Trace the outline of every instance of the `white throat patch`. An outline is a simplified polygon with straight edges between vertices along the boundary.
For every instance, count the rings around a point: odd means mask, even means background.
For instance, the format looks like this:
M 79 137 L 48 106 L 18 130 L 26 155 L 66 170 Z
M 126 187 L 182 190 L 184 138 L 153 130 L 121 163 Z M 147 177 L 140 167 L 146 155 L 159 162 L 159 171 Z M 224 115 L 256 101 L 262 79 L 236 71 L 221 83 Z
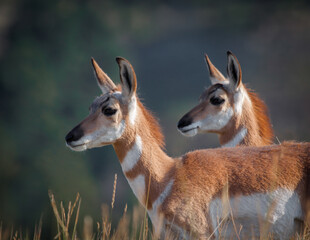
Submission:
M 138 135 L 137 134 L 134 145 L 132 147 L 127 153 L 121 165 L 123 172 L 125 173 L 133 169 L 134 166 L 136 165 L 140 158 L 142 154 L 142 141 L 140 136 Z
M 137 134 L 134 145 L 132 147 L 127 153 L 121 165 L 123 172 L 125 173 L 133 169 L 140 159 L 142 154 L 142 142 L 141 137 Z M 135 179 L 130 179 L 126 178 L 132 190 L 142 205 L 146 204 L 145 203 L 144 201 L 145 189 L 145 179 L 144 175 L 138 175 Z
M 246 128 L 242 128 L 230 141 L 223 145 L 221 146 L 224 147 L 234 147 L 238 145 L 243 140 L 247 133 L 247 129 Z

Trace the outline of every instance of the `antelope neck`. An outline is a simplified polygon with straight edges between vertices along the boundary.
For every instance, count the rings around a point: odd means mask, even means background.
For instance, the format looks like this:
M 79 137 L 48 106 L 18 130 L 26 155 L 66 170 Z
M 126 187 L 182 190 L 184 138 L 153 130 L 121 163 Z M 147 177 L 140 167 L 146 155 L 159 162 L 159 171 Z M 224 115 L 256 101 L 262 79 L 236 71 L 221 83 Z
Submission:
M 222 130 L 219 136 L 220 143 L 222 147 L 234 147 L 238 145 L 241 145 L 245 143 L 246 138 L 248 138 L 248 131 L 247 126 L 241 123 L 240 119 L 233 117 L 230 121 Z
M 126 128 L 127 128 L 120 139 L 116 141 L 113 145 L 120 162 L 126 178 L 134 193 L 142 205 L 148 209 L 152 209 L 153 202 L 156 201 L 169 183 L 173 176 L 175 161 L 166 154 L 157 143 L 150 133 L 152 130 L 145 119 L 141 115 L 141 111 L 139 111 L 139 116 L 136 120 L 134 125 L 129 124 Z
M 244 127 L 240 127 L 238 132 L 237 132 L 233 135 L 227 140 L 223 143 L 221 142 L 222 147 L 234 147 L 243 143 L 244 143 L 245 138 L 247 135 L 247 129 Z
M 224 147 L 234 147 L 238 145 L 242 145 L 261 146 L 263 145 L 262 140 L 259 133 L 259 127 L 254 113 L 252 107 L 252 103 L 247 94 L 245 90 L 243 91 L 246 95 L 241 103 L 235 104 L 239 106 L 239 112 L 235 112 L 236 115 L 232 118 L 228 124 L 223 128 L 220 134 L 220 144 Z

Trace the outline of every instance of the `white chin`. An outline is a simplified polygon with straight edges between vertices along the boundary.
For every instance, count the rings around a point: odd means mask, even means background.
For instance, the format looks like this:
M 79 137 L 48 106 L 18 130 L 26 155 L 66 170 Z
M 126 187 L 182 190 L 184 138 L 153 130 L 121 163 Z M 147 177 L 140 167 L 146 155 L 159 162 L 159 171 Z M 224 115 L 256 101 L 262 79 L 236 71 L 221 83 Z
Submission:
M 184 132 L 180 130 L 181 134 L 187 137 L 192 137 L 196 135 L 197 135 L 198 131 L 198 129 L 197 128 L 193 128 L 193 129 L 185 131 Z
M 86 144 L 80 145 L 75 145 L 77 146 L 66 144 L 70 149 L 74 151 L 78 151 L 78 152 L 87 150 L 87 145 Z

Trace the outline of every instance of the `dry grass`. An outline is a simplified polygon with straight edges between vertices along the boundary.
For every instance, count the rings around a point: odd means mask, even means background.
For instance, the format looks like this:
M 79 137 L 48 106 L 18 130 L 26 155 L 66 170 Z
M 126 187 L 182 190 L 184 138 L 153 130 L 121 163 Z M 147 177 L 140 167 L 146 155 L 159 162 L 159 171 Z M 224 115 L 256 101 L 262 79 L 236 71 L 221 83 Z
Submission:
M 78 222 L 81 199 L 78 193 L 73 205 L 70 201 L 67 210 L 63 206 L 61 201 L 58 207 L 53 193 L 49 190 L 49 195 L 54 214 L 56 218 L 58 232 L 54 239 L 63 240 L 75 240 L 79 239 L 90 240 L 106 240 L 131 239 L 135 240 L 137 239 L 141 240 L 154 239 L 151 231 L 148 226 L 148 220 L 146 211 L 141 207 L 134 207 L 132 215 L 130 216 L 127 211 L 127 203 L 125 206 L 122 217 L 120 219 L 116 227 L 112 228 L 112 217 L 116 195 L 117 175 L 115 174 L 111 204 L 112 205 L 103 204 L 101 208 L 101 214 L 102 216 L 101 221 L 94 224 L 93 219 L 89 216 L 84 217 L 83 222 L 83 228 L 81 232 L 76 231 L 76 227 Z M 70 228 L 70 219 L 75 216 L 74 226 Z M 73 228 L 72 232 L 69 231 Z
M 48 193 L 57 224 L 57 231 L 52 239 L 59 240 L 77 240 L 81 239 L 88 240 L 117 240 L 121 239 L 130 240 L 153 240 L 157 239 L 152 232 L 151 228 L 149 227 L 147 213 L 141 206 L 134 206 L 131 214 L 128 213 L 127 204 L 125 206 L 122 216 L 115 227 L 112 224 L 112 216 L 115 202 L 117 179 L 117 175 L 115 175 L 111 205 L 103 204 L 101 208 L 101 222 L 94 223 L 92 218 L 89 216 L 84 217 L 83 222 L 83 226 L 81 229 L 77 229 L 80 218 L 81 197 L 78 193 L 73 203 L 71 200 L 66 208 L 63 203 L 64 202 L 57 203 L 54 195 L 50 190 Z M 244 239 L 240 235 L 242 228 L 238 228 L 235 223 L 231 208 L 228 200 L 228 187 L 225 187 L 222 194 L 222 201 L 225 212 L 223 219 L 218 219 L 218 226 L 208 239 L 213 239 L 215 231 L 219 231 L 219 239 L 222 239 L 221 235 L 225 232 L 225 228 L 228 223 L 232 224 L 235 233 L 230 239 Z M 28 233 L 24 234 L 21 230 L 15 230 L 14 227 L 4 229 L 1 221 L 0 224 L 0 240 L 41 240 L 42 218 L 41 218 L 38 224 L 35 225 L 33 237 L 29 237 Z M 271 240 L 275 239 L 267 232 L 270 226 L 262 224 L 260 232 L 261 232 L 261 240 L 269 239 Z M 310 240 L 310 230 L 307 228 L 293 239 L 300 240 Z M 173 239 L 168 231 L 163 239 L 168 240 Z
M 52 208 L 57 221 L 57 228 L 58 232 L 54 239 L 58 239 L 59 240 L 63 239 L 66 240 L 73 239 L 77 239 L 77 236 L 76 229 L 79 217 L 80 206 L 81 204 L 81 199 L 79 194 L 77 194 L 75 201 L 72 206 L 71 200 L 70 203 L 69 201 L 67 212 L 65 209 L 62 202 L 60 202 L 60 212 L 58 209 L 55 198 L 52 192 L 50 191 L 48 192 Z M 69 228 L 70 222 L 74 212 L 75 212 L 75 219 L 73 229 L 71 235 L 69 232 Z

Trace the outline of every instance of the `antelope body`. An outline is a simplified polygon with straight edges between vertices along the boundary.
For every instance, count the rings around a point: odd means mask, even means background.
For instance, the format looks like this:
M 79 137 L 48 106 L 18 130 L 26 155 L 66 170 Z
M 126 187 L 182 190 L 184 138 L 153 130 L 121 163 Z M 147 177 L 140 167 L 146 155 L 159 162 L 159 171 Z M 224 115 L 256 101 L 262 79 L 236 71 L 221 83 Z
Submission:
M 228 76 L 226 79 L 217 68 L 212 63 L 207 55 L 205 56 L 209 71 L 212 84 L 209 88 L 204 91 L 200 98 L 200 103 L 182 117 L 178 123 L 178 128 L 180 132 L 186 136 L 193 136 L 199 133 L 205 133 L 209 132 L 219 134 L 220 140 L 220 144 L 225 147 L 233 147 L 238 145 L 259 146 L 268 145 L 272 143 L 273 133 L 272 127 L 267 112 L 267 108 L 263 101 L 259 98 L 257 94 L 244 86 L 242 82 L 242 74 L 240 65 L 236 57 L 230 52 L 228 52 L 228 63 L 227 70 Z
M 296 230 L 298 220 L 302 221 L 304 216 L 305 185 L 304 180 L 310 165 L 310 143 L 286 143 L 276 146 L 228 148 L 202 150 L 190 152 L 179 158 L 171 158 L 163 150 L 164 141 L 157 121 L 142 104 L 136 95 L 137 82 L 135 73 L 129 62 L 122 58 L 117 58 L 120 69 L 121 86 L 116 86 L 113 82 L 100 68 L 94 60 L 92 61 L 99 85 L 103 94 L 92 102 L 89 116 L 67 134 L 66 143 L 72 150 L 81 151 L 91 148 L 112 144 L 118 157 L 124 173 L 134 193 L 140 202 L 147 210 L 154 227 L 155 233 L 164 238 L 169 231 L 177 239 L 204 239 L 218 237 L 231 238 L 237 235 L 244 236 L 261 236 L 260 224 L 267 223 L 267 232 L 271 232 L 277 238 L 285 239 L 293 236 Z M 220 232 L 218 226 L 222 227 L 225 221 L 225 231 Z

